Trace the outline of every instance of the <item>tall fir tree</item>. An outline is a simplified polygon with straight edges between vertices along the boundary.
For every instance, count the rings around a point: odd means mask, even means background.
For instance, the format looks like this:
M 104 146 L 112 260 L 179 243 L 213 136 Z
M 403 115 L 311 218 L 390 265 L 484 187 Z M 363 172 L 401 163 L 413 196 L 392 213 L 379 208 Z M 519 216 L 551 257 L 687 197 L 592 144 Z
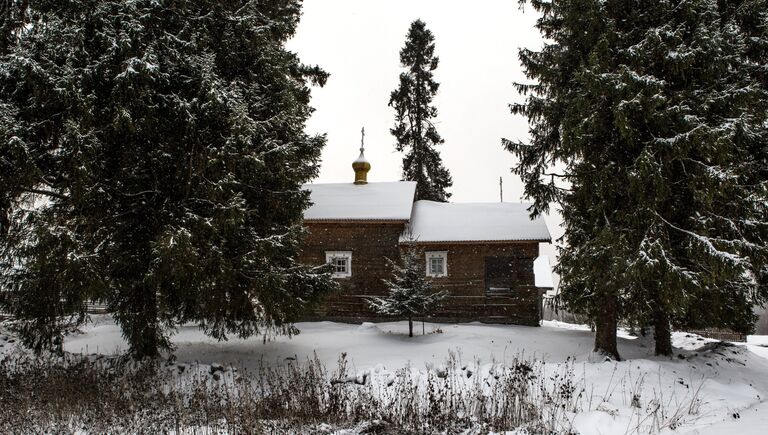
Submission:
M 524 179 L 527 193 L 535 199 L 533 214 L 547 211 L 550 202 L 560 202 L 566 231 L 559 266 L 562 298 L 572 310 L 590 315 L 597 326 L 596 349 L 617 357 L 615 329 L 617 319 L 654 327 L 657 354 L 671 355 L 670 327 L 726 327 L 746 333 L 754 326 L 753 304 L 763 304 L 768 296 L 768 229 L 766 165 L 768 90 L 765 85 L 766 30 L 745 17 L 766 17 L 765 1 L 718 2 L 706 1 L 679 2 L 589 1 L 572 2 L 530 2 L 542 15 L 537 28 L 552 42 L 539 52 L 521 50 L 520 57 L 527 72 L 538 84 L 517 86 L 528 96 L 525 104 L 511 106 L 513 112 L 527 115 L 532 122 L 532 144 L 504 141 L 504 145 L 521 159 L 515 170 Z M 565 168 L 561 174 L 549 173 L 557 162 Z M 566 183 L 555 182 L 555 176 L 561 176 Z
M 393 269 L 393 278 L 385 281 L 390 293 L 383 298 L 375 297 L 368 300 L 369 306 L 378 313 L 383 315 L 404 318 L 409 322 L 409 337 L 413 337 L 413 320 L 417 317 L 425 317 L 431 315 L 443 302 L 448 295 L 446 291 L 435 291 L 426 276 L 422 258 L 414 245 L 408 245 L 402 252 L 398 263 L 387 258 L 388 265 Z
M 0 161 L 14 170 L 3 173 L 1 198 L 11 204 L 10 227 L 0 254 L 0 305 L 12 313 L 25 343 L 39 349 L 56 345 L 65 331 L 84 322 L 86 300 L 105 301 L 136 357 L 153 356 L 170 346 L 169 335 L 178 324 L 195 321 L 210 336 L 225 340 L 228 334 L 244 337 L 259 333 L 293 333 L 292 323 L 325 291 L 335 286 L 325 268 L 309 268 L 295 262 L 302 231 L 301 218 L 310 198 L 300 186 L 316 175 L 324 136 L 308 136 L 303 129 L 310 114 L 308 81 L 322 85 L 328 76 L 320 68 L 305 66 L 283 46 L 296 30 L 300 13 L 300 0 L 257 2 L 242 0 L 181 2 L 97 0 L 73 2 L 29 1 L 26 22 L 0 65 Z
M 410 25 L 405 44 L 400 53 L 401 65 L 407 70 L 400 74 L 399 87 L 391 93 L 389 105 L 395 109 L 395 127 L 390 130 L 397 140 L 396 148 L 398 152 L 406 152 L 403 162 L 403 179 L 416 182 L 416 200 L 428 200 L 446 202 L 452 195 L 446 191 L 452 186 L 452 179 L 449 172 L 443 165 L 442 160 L 436 146 L 444 142 L 438 133 L 433 122 L 438 113 L 433 101 L 440 85 L 434 80 L 433 73 L 438 66 L 439 60 L 435 53 L 434 36 L 423 21 L 417 20 Z
M 730 7 L 768 18 L 765 2 L 699 2 L 647 5 L 637 19 L 638 25 L 619 20 L 620 11 L 609 11 L 610 29 L 630 36 L 611 45 L 619 47 L 620 63 L 607 70 L 598 66 L 591 73 L 615 84 L 620 101 L 614 112 L 619 132 L 633 150 L 634 157 L 627 180 L 629 197 L 633 212 L 625 221 L 630 251 L 621 254 L 630 260 L 625 279 L 627 292 L 635 303 L 627 304 L 628 314 L 655 328 L 656 354 L 672 354 L 670 327 L 724 327 L 748 334 L 756 322 L 752 306 L 765 302 L 768 290 L 764 267 L 768 264 L 768 216 L 765 202 L 768 197 L 765 156 L 768 145 L 768 91 L 757 75 L 750 54 L 751 31 L 736 19 Z
M 551 203 L 560 203 L 567 243 L 559 248 L 559 262 L 556 269 L 561 275 L 560 294 L 579 296 L 566 301 L 569 309 L 590 318 L 596 326 L 595 351 L 617 358 L 616 332 L 620 301 L 618 285 L 613 283 L 611 274 L 613 257 L 611 246 L 616 229 L 605 222 L 621 199 L 611 177 L 615 171 L 615 165 L 607 166 L 603 162 L 611 160 L 614 147 L 608 107 L 601 107 L 598 112 L 589 114 L 578 106 L 581 102 L 575 83 L 603 30 L 601 16 L 595 0 L 581 0 L 573 2 L 555 2 L 531 1 L 532 6 L 542 14 L 536 24 L 543 37 L 551 41 L 541 51 L 521 50 L 519 56 L 528 77 L 536 80 L 537 84 L 517 84 L 518 91 L 527 96 L 525 104 L 512 104 L 512 113 L 526 115 L 531 123 L 531 143 L 503 140 L 503 145 L 518 156 L 520 163 L 513 171 L 523 179 L 526 194 L 534 200 L 531 211 L 534 216 L 548 211 Z M 590 140 L 584 134 L 570 134 L 588 116 Z M 565 163 L 565 169 L 561 174 L 551 168 L 561 162 Z M 582 259 L 587 259 L 582 270 L 576 267 Z M 566 181 L 571 187 L 563 187 Z

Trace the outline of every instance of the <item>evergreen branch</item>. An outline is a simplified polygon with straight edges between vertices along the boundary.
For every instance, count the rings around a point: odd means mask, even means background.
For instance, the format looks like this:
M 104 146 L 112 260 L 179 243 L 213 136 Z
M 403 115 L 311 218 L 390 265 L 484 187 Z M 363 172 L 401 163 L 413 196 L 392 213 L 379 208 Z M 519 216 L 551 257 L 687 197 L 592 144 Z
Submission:
M 735 243 L 734 241 L 730 241 L 719 239 L 715 239 L 695 233 L 691 231 L 678 227 L 662 217 L 657 212 L 653 211 L 652 213 L 664 222 L 670 227 L 687 235 L 688 235 L 706 246 L 710 253 L 716 257 L 723 259 L 736 265 L 744 265 L 748 260 L 745 258 L 727 251 L 723 251 L 718 249 L 714 246 L 713 241 L 718 242 L 724 242 Z
M 36 194 L 53 197 L 59 199 L 66 199 L 69 197 L 53 191 L 40 189 L 28 188 L 23 188 L 22 191 L 24 192 Z
M 140 192 L 134 193 L 122 193 L 122 196 L 129 197 L 135 197 L 142 196 L 148 194 L 158 194 L 161 192 L 157 190 L 145 190 Z

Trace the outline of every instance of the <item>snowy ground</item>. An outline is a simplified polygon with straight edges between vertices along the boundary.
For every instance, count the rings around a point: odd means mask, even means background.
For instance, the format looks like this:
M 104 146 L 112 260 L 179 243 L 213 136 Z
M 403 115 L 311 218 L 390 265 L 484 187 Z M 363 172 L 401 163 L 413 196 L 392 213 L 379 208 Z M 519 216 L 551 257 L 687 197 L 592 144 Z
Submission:
M 301 334 L 291 338 L 279 337 L 265 343 L 260 337 L 222 342 L 205 337 L 196 327 L 182 327 L 173 339 L 179 363 L 221 364 L 256 369 L 261 365 L 280 365 L 296 359 L 300 361 L 315 356 L 329 368 L 334 368 L 340 354 L 345 352 L 354 372 L 386 374 L 408 365 L 418 372 L 440 369 L 450 352 L 455 353 L 461 361 L 481 373 L 521 355 L 546 361 L 555 368 L 575 358 L 575 374 L 586 392 L 582 411 L 572 416 L 573 426 L 581 435 L 601 434 L 652 433 L 660 428 L 662 433 L 689 434 L 764 434 L 768 418 L 768 336 L 751 336 L 747 344 L 723 346 L 714 341 L 683 333 L 674 334 L 677 357 L 670 359 L 652 357 L 652 342 L 620 334 L 619 350 L 625 362 L 604 362 L 591 353 L 593 336 L 586 327 L 547 321 L 542 327 L 487 325 L 478 323 L 454 325 L 425 324 L 426 334 L 408 338 L 406 322 L 354 325 L 329 322 L 298 323 Z M 80 334 L 67 338 L 65 350 L 75 353 L 116 354 L 126 349 L 117 326 L 106 316 L 95 316 L 92 323 Z M 6 342 L 0 353 L 13 347 Z M 413 329 L 421 333 L 421 324 Z

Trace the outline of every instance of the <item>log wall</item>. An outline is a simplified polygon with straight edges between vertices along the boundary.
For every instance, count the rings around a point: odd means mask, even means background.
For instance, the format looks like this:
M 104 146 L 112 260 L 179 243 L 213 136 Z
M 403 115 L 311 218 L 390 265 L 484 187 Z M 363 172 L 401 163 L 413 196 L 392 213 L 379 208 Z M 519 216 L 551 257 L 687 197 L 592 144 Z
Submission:
M 435 288 L 446 290 L 451 294 L 444 306 L 428 320 L 440 322 L 461 322 L 476 321 L 537 326 L 541 317 L 541 293 L 534 285 L 533 261 L 538 255 L 538 241 L 525 242 L 417 243 L 419 251 L 447 251 L 447 277 L 431 278 Z M 306 264 L 324 264 L 326 251 L 352 251 L 352 277 L 339 279 L 341 290 L 328 296 L 309 318 L 313 320 L 327 320 L 353 322 L 393 320 L 381 316 L 369 309 L 365 301 L 365 297 L 386 295 L 387 289 L 382 280 L 392 277 L 385 258 L 398 259 L 400 252 L 399 238 L 404 229 L 404 222 L 305 222 L 308 231 L 299 260 Z M 486 263 L 488 257 L 502 258 L 510 267 L 511 288 L 509 292 L 488 294 Z

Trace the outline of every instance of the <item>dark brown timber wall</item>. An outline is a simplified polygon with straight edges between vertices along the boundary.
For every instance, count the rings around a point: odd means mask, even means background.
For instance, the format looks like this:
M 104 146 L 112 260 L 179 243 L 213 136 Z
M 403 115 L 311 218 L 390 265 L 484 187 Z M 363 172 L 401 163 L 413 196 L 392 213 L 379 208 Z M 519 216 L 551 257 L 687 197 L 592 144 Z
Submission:
M 481 321 L 491 323 L 509 323 L 537 326 L 541 317 L 541 294 L 534 284 L 533 261 L 538 255 L 538 242 L 475 242 L 469 243 L 419 243 L 418 248 L 422 253 L 428 251 L 447 251 L 447 277 L 432 278 L 436 289 L 447 290 L 450 296 L 443 307 L 430 318 L 434 321 L 445 322 Z M 306 264 L 324 264 L 326 251 L 352 251 L 352 277 L 338 279 L 342 289 L 327 297 L 310 318 L 315 319 L 355 322 L 393 320 L 370 311 L 364 297 L 386 295 L 387 289 L 382 280 L 392 277 L 385 258 L 397 259 L 399 255 L 399 238 L 404 228 L 404 223 L 338 222 L 319 223 L 305 222 L 309 234 L 303 244 L 300 261 Z
M 299 258 L 302 263 L 316 265 L 325 264 L 325 251 L 352 251 L 351 269 L 352 276 L 348 278 L 338 278 L 342 290 L 336 293 L 328 295 L 312 317 L 316 319 L 356 322 L 375 320 L 383 320 L 368 308 L 364 296 L 383 296 L 388 292 L 382 280 L 390 278 L 392 271 L 384 258 L 399 259 L 399 238 L 404 229 L 404 222 L 344 222 L 316 223 L 304 222 L 309 234 L 306 238 Z
M 538 242 L 479 242 L 467 243 L 418 244 L 421 251 L 447 251 L 447 277 L 432 278 L 435 288 L 447 290 L 451 295 L 444 307 L 432 317 L 437 321 L 450 321 L 463 322 L 476 320 L 492 323 L 508 323 L 538 326 L 541 315 L 541 293 L 535 286 L 533 262 L 538 255 Z

